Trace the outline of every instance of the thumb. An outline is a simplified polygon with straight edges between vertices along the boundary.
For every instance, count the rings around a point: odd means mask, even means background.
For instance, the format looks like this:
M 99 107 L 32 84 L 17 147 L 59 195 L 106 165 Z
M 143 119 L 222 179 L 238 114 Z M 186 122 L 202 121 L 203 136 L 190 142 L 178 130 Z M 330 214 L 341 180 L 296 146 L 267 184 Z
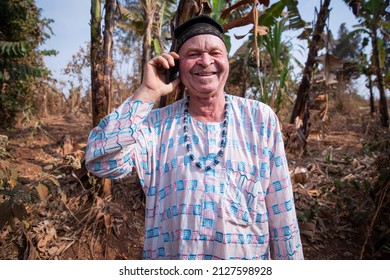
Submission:
M 168 94 L 176 90 L 180 82 L 181 82 L 180 77 L 177 78 L 170 83 L 165 85 L 164 88 L 164 93 L 165 91 L 167 95 Z

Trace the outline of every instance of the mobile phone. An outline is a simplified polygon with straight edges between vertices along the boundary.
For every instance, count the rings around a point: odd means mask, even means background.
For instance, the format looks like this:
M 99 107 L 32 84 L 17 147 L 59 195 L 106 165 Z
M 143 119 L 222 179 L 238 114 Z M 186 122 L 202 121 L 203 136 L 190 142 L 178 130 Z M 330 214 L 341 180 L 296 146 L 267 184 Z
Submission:
M 179 59 L 175 60 L 175 65 L 167 70 L 167 77 L 168 83 L 172 82 L 173 81 L 178 77 L 179 67 L 179 60 L 177 60 Z

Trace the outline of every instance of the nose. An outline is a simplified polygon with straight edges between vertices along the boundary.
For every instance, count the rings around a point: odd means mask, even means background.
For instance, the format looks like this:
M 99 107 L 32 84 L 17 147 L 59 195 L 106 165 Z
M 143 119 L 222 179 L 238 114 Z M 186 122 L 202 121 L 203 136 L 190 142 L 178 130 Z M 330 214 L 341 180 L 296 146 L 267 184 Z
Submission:
M 212 56 L 206 52 L 203 52 L 200 57 L 198 61 L 198 64 L 200 64 L 205 67 L 206 67 L 210 65 L 214 62 L 214 60 Z

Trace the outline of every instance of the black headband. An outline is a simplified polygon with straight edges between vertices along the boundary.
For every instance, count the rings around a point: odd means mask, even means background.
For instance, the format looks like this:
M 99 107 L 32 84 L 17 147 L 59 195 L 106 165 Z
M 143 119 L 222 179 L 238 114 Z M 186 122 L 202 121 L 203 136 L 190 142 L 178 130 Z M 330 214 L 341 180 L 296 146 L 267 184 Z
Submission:
M 216 21 L 210 17 L 205 15 L 201 15 L 192 18 L 185 22 L 179 26 L 174 30 L 174 34 L 176 39 L 176 46 L 175 51 L 178 52 L 182 45 L 189 39 L 195 36 L 205 34 L 209 34 L 219 37 L 225 44 L 223 37 L 223 29 L 221 25 Z

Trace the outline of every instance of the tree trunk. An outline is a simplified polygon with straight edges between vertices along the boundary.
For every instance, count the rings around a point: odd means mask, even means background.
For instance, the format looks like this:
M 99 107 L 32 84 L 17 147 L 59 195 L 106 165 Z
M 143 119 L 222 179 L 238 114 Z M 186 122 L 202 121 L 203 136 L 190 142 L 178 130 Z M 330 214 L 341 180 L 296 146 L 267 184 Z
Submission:
M 311 81 L 313 72 L 313 68 L 316 61 L 316 56 L 321 44 L 321 35 L 323 32 L 326 21 L 329 15 L 329 10 L 330 0 L 325 0 L 322 6 L 321 6 L 317 21 L 314 29 L 312 39 L 309 43 L 309 51 L 308 56 L 303 73 L 303 77 L 298 89 L 297 97 L 290 120 L 290 123 L 296 125 L 296 129 L 299 130 L 298 135 L 304 136 L 303 142 L 305 143 L 309 133 L 308 128 L 309 112 L 308 110 L 309 96 L 311 85 Z
M 113 61 L 112 58 L 113 32 L 115 23 L 114 22 L 114 16 L 116 5 L 116 0 L 106 0 L 105 9 L 105 19 L 104 23 L 105 27 L 104 32 L 104 38 L 102 38 L 101 29 L 101 23 L 102 19 L 101 12 L 101 0 L 91 0 L 91 65 L 92 99 L 92 105 L 93 127 L 97 126 L 102 119 L 109 113 L 110 109 Z M 103 187 L 103 196 L 106 196 L 110 194 L 111 187 L 110 180 L 106 179 L 100 179 L 97 183 Z
M 370 95 L 370 112 L 372 116 L 376 111 L 375 108 L 374 96 L 373 93 L 373 89 L 371 75 L 369 75 L 368 78 L 369 79 L 368 84 Z
M 104 31 L 104 42 L 103 46 L 104 54 L 103 74 L 104 78 L 104 96 L 106 99 L 106 106 L 105 110 L 107 115 L 111 110 L 112 88 L 112 80 L 113 66 L 114 68 L 113 61 L 113 36 L 114 32 L 115 20 L 116 0 L 106 0 L 105 28 Z
M 247 85 L 247 75 L 248 75 L 247 71 L 248 67 L 247 68 L 249 57 L 249 52 L 247 51 L 246 50 L 244 58 L 244 62 L 241 65 L 242 84 L 241 91 L 241 97 L 245 98 L 246 97 Z
M 141 81 L 143 78 L 144 72 L 143 70 L 146 64 L 151 58 L 151 52 L 152 34 L 152 30 L 155 11 L 156 11 L 157 3 L 152 1 L 144 1 L 145 8 L 144 12 L 145 30 L 143 40 L 143 50 L 141 64 Z
M 102 41 L 101 30 L 101 4 L 100 0 L 91 0 L 91 63 L 91 76 L 92 98 L 92 105 L 93 127 L 97 126 L 100 121 L 102 111 L 106 111 L 105 108 L 105 103 L 103 89 L 103 79 L 101 74 L 102 72 L 102 58 L 103 52 L 101 48 Z
M 92 16 L 91 25 L 91 70 L 92 92 L 92 103 L 93 125 L 94 126 L 98 125 L 101 120 L 110 112 L 111 91 L 112 79 L 112 70 L 113 66 L 112 53 L 114 21 L 114 16 L 116 4 L 116 0 L 107 0 L 105 6 L 105 23 L 104 38 L 102 38 L 101 29 L 101 23 L 102 19 L 101 12 L 101 0 L 91 0 L 92 5 L 91 12 Z
M 379 109 L 381 124 L 384 127 L 389 127 L 389 117 L 387 101 L 386 95 L 384 87 L 382 72 L 382 70 L 380 66 L 379 56 L 378 45 L 377 35 L 376 34 L 377 30 L 373 29 L 375 30 L 371 30 L 372 48 L 375 67 L 375 73 L 377 77 L 377 84 L 380 96 L 379 105 Z

